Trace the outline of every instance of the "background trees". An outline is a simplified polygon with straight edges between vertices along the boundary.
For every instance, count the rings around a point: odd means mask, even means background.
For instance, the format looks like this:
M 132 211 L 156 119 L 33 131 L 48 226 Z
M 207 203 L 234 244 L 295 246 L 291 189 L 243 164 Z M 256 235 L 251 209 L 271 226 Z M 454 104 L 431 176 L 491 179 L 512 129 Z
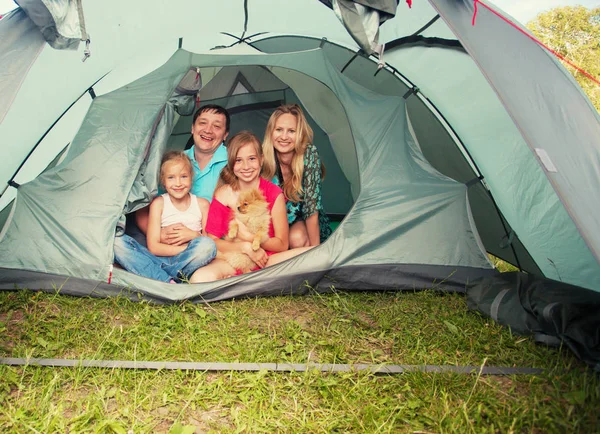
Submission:
M 532 33 L 545 44 L 596 78 L 600 80 L 600 8 L 588 9 L 582 6 L 561 7 L 542 13 L 526 25 Z M 590 98 L 596 109 L 600 111 L 600 86 L 575 69 L 565 64 L 567 68 L 573 75 Z

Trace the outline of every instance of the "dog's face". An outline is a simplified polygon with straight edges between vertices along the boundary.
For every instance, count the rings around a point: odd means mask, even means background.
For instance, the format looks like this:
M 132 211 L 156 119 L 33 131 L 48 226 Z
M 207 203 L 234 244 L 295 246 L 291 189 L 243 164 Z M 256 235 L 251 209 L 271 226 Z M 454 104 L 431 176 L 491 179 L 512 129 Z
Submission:
M 266 201 L 263 195 L 256 189 L 241 192 L 238 199 L 238 205 L 237 209 L 239 213 L 244 214 L 254 214 L 259 211 L 262 211 L 266 209 Z

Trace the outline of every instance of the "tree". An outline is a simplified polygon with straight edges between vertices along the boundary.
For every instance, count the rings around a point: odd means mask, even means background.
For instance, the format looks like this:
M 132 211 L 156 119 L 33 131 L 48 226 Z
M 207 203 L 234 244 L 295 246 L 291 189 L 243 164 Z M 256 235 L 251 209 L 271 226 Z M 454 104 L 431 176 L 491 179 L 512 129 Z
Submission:
M 600 81 L 600 8 L 588 9 L 582 6 L 560 7 L 540 14 L 533 20 L 526 25 L 540 41 Z M 565 65 L 572 74 L 586 93 L 596 108 L 600 112 L 600 85 L 596 83 L 574 68 L 566 64 Z

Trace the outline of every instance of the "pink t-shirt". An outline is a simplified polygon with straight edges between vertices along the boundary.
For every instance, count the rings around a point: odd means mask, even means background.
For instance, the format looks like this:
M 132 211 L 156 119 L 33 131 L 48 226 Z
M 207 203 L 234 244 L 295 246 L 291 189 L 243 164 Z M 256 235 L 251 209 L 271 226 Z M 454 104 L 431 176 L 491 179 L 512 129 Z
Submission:
M 233 210 L 223 204 L 216 199 L 213 199 L 210 205 L 206 226 L 206 233 L 211 234 L 218 238 L 222 238 L 228 233 L 229 223 L 233 218 Z M 259 189 L 264 196 L 268 204 L 269 213 L 271 213 L 272 209 L 277 198 L 282 192 L 281 188 L 269 181 L 261 177 L 259 180 Z M 269 237 L 274 237 L 274 228 L 271 220 L 269 227 Z

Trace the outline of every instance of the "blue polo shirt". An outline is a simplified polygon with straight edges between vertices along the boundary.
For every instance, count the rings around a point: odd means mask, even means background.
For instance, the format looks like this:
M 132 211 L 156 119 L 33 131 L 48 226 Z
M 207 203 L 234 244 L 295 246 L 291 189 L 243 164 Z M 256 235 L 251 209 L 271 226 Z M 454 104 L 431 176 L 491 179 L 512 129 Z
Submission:
M 194 169 L 194 175 L 192 184 L 191 193 L 199 197 L 203 197 L 209 201 L 212 201 L 215 188 L 221 171 L 227 165 L 227 151 L 224 145 L 222 143 L 215 151 L 210 161 L 202 171 L 200 169 L 198 164 L 195 159 L 194 146 L 187 150 L 185 152 L 192 162 Z

